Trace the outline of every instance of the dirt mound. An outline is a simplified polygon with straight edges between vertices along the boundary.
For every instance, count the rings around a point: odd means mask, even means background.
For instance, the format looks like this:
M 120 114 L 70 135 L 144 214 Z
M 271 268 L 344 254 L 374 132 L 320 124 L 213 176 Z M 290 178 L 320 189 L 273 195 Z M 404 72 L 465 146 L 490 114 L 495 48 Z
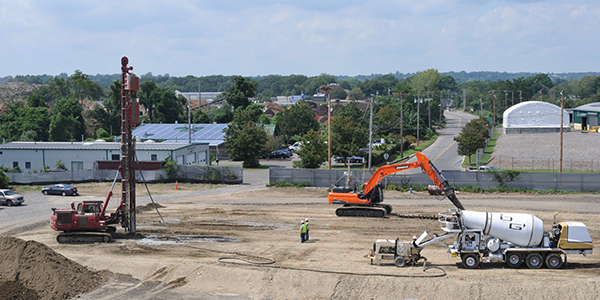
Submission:
M 78 294 L 94 290 L 100 285 L 102 280 L 98 273 L 87 268 L 55 252 L 46 245 L 33 241 L 26 241 L 11 237 L 0 237 L 0 280 L 18 283 L 27 288 L 33 290 L 44 299 L 68 299 Z M 5 299 L 1 294 L 0 298 Z
M 143 206 L 140 206 L 136 207 L 136 211 L 138 212 L 149 211 L 154 211 L 157 208 L 163 208 L 165 207 L 158 203 L 156 203 L 156 208 L 154 203 L 149 203 Z
M 15 300 L 31 300 L 40 299 L 40 298 L 36 291 L 28 288 L 17 282 L 9 281 L 0 281 L 0 299 Z

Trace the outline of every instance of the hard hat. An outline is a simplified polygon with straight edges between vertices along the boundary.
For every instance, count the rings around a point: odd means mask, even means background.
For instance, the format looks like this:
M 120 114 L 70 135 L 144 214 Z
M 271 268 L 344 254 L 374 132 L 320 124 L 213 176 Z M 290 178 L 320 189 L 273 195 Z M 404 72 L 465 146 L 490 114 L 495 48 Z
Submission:
M 301 224 L 304 224 L 304 221 L 301 221 Z
M 307 218 L 304 220 L 307 222 L 310 220 Z
M 415 236 L 413 236 L 412 239 L 416 240 L 418 238 Z

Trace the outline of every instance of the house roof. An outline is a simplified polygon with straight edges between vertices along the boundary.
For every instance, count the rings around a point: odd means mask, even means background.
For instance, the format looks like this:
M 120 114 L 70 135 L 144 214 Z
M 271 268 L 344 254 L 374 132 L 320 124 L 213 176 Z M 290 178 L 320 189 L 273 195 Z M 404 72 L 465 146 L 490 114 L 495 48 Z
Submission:
M 121 143 L 117 142 L 103 142 L 96 141 L 94 142 L 12 142 L 4 144 L 0 144 L 0 149 L 5 150 L 120 150 Z M 136 143 L 136 150 L 140 151 L 157 150 L 168 151 L 177 150 L 192 145 L 206 145 L 206 143 L 194 143 L 190 144 L 186 143 Z

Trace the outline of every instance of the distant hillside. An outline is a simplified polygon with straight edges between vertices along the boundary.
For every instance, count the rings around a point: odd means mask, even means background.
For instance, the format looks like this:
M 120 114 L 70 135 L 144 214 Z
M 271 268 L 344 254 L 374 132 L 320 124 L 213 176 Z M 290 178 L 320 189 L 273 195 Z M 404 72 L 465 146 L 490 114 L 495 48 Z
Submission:
M 209 89 L 214 88 L 215 92 L 225 90 L 232 82 L 233 76 L 216 75 L 196 77 L 195 76 L 177 77 L 168 74 L 162 75 L 152 75 L 152 73 L 141 75 L 142 79 L 154 79 L 159 85 L 164 82 L 167 87 L 172 88 L 179 88 L 185 91 L 190 90 L 195 90 L 197 86 L 197 79 L 201 78 L 205 81 L 210 81 Z M 513 73 L 503 72 L 486 71 L 468 72 L 463 71 L 457 72 L 452 71 L 450 72 L 443 72 L 439 74 L 452 76 L 458 84 L 469 81 L 492 81 L 516 79 L 521 77 L 526 78 L 534 76 L 542 73 L 524 72 Z M 43 84 L 54 77 L 60 77 L 65 79 L 69 76 L 64 73 L 56 76 L 46 75 L 18 75 L 14 77 L 8 76 L 0 78 L 0 84 L 5 84 L 11 82 L 23 82 L 31 84 Z M 401 79 L 407 79 L 416 73 L 406 73 L 394 72 L 396 73 L 382 74 L 358 75 L 354 76 L 340 75 L 335 76 L 339 82 L 352 78 L 362 81 L 369 80 L 385 75 L 391 75 L 396 78 Z M 578 80 L 587 75 L 591 75 L 600 76 L 600 72 L 576 72 L 572 73 L 548 73 L 549 77 L 554 81 L 565 81 Z M 97 74 L 88 76 L 91 80 L 99 83 L 103 88 L 107 89 L 113 81 L 120 80 L 120 74 L 105 75 Z M 178 81 L 193 82 L 192 87 L 178 87 L 178 84 L 173 84 L 169 81 L 177 83 Z M 258 81 L 269 76 L 250 77 Z

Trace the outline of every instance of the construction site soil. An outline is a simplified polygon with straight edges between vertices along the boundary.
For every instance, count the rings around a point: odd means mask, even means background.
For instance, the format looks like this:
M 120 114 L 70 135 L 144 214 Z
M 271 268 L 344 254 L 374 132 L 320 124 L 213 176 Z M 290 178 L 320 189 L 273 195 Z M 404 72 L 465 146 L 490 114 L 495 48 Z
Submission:
M 137 235 L 127 236 L 120 228 L 114 242 L 87 244 L 57 244 L 55 232 L 44 221 L 10 237 L 0 237 L 0 299 L 7 299 L 213 299 L 496 299 L 600 299 L 600 255 L 570 256 L 567 265 L 558 270 L 517 268 L 511 269 L 500 263 L 484 264 L 477 270 L 463 268 L 459 259 L 450 257 L 445 247 L 435 244 L 426 247 L 421 254 L 427 258 L 427 271 L 422 265 L 397 268 L 392 263 L 371 265 L 366 257 L 376 239 L 382 238 L 407 240 L 425 231 L 442 234 L 438 220 L 399 217 L 398 214 L 432 215 L 454 208 L 448 200 L 440 200 L 425 193 L 386 192 L 386 203 L 393 205 L 394 211 L 388 219 L 335 217 L 335 206 L 327 204 L 327 189 L 273 188 L 259 188 L 251 191 L 210 194 L 199 188 L 197 194 L 186 193 L 159 202 L 159 214 L 151 203 L 139 204 L 137 216 Z M 593 194 L 471 194 L 461 193 L 457 195 L 468 210 L 501 212 L 505 211 L 531 213 L 543 219 L 546 231 L 550 228 L 556 211 L 558 220 L 580 221 L 586 223 L 595 244 L 600 232 L 597 216 L 600 212 L 600 196 Z M 300 221 L 309 218 L 311 226 L 309 242 L 300 243 L 299 231 Z

